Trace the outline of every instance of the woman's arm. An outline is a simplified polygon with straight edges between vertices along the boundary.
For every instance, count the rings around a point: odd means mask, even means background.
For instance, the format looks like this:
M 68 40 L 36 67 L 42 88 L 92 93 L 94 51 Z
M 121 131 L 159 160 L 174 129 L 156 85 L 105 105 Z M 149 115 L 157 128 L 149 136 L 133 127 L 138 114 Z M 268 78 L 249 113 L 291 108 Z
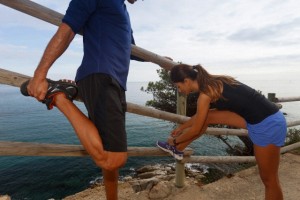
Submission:
M 184 123 L 180 125 L 175 129 L 171 132 L 171 136 L 173 137 L 177 137 L 178 136 L 186 129 L 192 126 L 195 116 L 196 115 L 192 116 L 189 120 Z
M 198 98 L 197 105 L 197 111 L 195 115 L 188 121 L 184 124 L 183 123 L 182 127 L 185 127 L 189 125 L 190 129 L 189 129 L 185 132 L 177 137 L 176 138 L 176 142 L 177 144 L 185 142 L 190 140 L 194 138 L 199 134 L 203 127 L 205 123 L 210 106 L 211 98 L 205 94 L 201 93 Z

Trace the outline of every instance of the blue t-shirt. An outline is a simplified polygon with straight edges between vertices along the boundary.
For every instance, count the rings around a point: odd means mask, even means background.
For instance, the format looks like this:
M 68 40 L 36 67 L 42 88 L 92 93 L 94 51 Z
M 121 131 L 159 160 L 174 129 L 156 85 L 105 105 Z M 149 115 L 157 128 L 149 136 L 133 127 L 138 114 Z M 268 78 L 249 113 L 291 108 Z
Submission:
M 129 17 L 124 0 L 72 0 L 70 3 L 65 15 L 62 21 L 70 26 L 75 33 L 82 31 L 83 35 L 84 53 L 82 62 L 77 71 L 75 80 L 78 81 L 91 74 L 96 73 L 103 73 L 108 74 L 115 78 L 126 91 L 126 85 L 129 68 L 132 38 L 132 31 Z

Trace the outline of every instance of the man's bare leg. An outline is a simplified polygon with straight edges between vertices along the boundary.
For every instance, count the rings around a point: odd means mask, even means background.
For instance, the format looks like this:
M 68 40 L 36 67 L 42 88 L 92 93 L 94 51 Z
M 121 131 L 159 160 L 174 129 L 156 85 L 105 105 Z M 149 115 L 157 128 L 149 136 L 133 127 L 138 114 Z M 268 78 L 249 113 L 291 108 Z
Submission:
M 93 123 L 70 101 L 66 98 L 64 94 L 57 94 L 54 98 L 55 105 L 67 118 L 73 127 L 81 143 L 97 165 L 102 168 L 104 179 L 104 183 L 106 192 L 106 196 L 108 200 L 118 200 L 118 194 L 117 190 L 118 186 L 118 178 L 119 176 L 118 169 L 124 165 L 127 159 L 127 152 L 108 152 L 103 149 L 102 141 L 100 137 L 97 129 Z
M 103 170 L 102 171 L 104 178 L 104 182 L 106 194 L 107 200 L 117 200 L 118 198 L 118 184 L 119 172 L 120 171 L 116 170 L 111 171 Z

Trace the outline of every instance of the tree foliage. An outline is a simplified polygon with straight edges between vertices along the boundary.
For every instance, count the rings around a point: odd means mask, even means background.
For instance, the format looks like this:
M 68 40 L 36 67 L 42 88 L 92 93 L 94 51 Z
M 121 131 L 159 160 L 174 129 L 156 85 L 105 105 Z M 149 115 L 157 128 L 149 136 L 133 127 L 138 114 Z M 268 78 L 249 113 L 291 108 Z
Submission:
M 164 69 L 158 69 L 157 72 L 160 78 L 160 80 L 156 82 L 149 82 L 147 87 L 145 91 L 143 88 L 140 90 L 153 94 L 153 99 L 146 102 L 146 106 L 150 106 L 158 109 L 161 110 L 173 113 L 176 113 L 176 87 L 171 83 L 170 78 L 168 74 L 168 71 Z

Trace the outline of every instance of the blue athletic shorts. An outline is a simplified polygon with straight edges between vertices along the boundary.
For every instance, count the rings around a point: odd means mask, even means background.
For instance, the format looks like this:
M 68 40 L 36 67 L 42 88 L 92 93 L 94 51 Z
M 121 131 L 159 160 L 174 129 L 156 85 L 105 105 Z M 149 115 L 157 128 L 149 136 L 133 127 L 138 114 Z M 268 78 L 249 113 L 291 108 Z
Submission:
M 279 147 L 283 146 L 285 141 L 287 130 L 287 126 L 285 118 L 282 113 L 279 110 L 278 112 L 272 115 L 271 115 L 262 121 L 256 124 L 251 124 L 247 123 L 248 134 L 253 143 L 259 146 L 266 146 L 270 144 L 273 144 Z

